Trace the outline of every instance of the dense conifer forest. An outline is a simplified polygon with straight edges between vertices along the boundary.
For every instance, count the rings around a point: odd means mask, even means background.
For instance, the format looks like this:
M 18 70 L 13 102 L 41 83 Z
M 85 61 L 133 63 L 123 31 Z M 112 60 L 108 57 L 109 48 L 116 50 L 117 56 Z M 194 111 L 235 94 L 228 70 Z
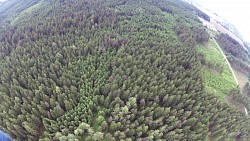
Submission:
M 250 119 L 245 113 L 230 105 L 218 99 L 215 94 L 204 90 L 204 83 L 201 73 L 201 60 L 194 46 L 199 44 L 206 45 L 209 40 L 209 35 L 196 15 L 200 15 L 197 9 L 179 0 L 33 0 L 5 2 L 5 6 L 12 7 L 7 10 L 3 10 L 3 4 L 0 5 L 0 10 L 6 11 L 1 16 L 0 47 L 0 129 L 7 133 L 14 139 L 18 141 L 47 141 L 51 140 L 58 141 L 114 141 L 118 140 L 131 141 L 137 140 L 142 141 L 184 141 L 209 140 L 213 141 L 236 140 L 248 141 L 250 137 Z M 240 94 L 235 89 L 232 94 Z M 247 91 L 250 86 L 245 86 Z

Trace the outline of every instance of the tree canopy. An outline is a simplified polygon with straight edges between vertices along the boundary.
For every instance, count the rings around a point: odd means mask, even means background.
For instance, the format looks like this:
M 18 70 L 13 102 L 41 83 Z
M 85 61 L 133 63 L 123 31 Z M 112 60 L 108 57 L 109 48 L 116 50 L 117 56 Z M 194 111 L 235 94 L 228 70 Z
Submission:
M 14 139 L 19 140 L 45 141 L 50 140 L 129 140 L 227 140 L 231 139 L 244 140 L 249 139 L 249 119 L 240 111 L 217 99 L 213 93 L 204 92 L 204 84 L 201 73 L 201 64 L 194 46 L 198 44 L 204 44 L 209 40 L 209 35 L 201 25 L 195 13 L 191 10 L 193 7 L 181 1 L 171 0 L 57 0 L 49 1 L 45 0 L 37 1 L 28 0 L 29 6 L 19 11 L 9 10 L 16 16 L 7 16 L 9 20 L 2 21 L 4 25 L 1 30 L 0 39 L 0 128 Z M 16 5 L 22 6 L 24 1 L 16 1 Z

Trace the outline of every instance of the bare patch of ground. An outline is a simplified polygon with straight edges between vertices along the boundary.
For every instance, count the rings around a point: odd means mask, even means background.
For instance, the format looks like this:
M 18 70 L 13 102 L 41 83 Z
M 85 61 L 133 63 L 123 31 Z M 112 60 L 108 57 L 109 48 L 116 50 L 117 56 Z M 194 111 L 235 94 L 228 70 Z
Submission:
M 234 69 L 233 70 L 235 75 L 237 80 L 238 80 L 239 84 L 239 85 L 241 89 L 242 90 L 245 85 L 248 81 L 248 75 L 244 73 L 238 71 Z

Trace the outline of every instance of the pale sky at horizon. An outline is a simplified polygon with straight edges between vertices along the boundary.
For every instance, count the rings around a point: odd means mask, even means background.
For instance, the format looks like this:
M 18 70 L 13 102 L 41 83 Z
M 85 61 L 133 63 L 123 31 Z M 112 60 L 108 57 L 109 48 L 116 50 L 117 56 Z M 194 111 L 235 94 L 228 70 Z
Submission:
M 216 13 L 234 25 L 242 35 L 244 39 L 250 42 L 250 1 L 244 0 L 193 0 L 202 6 Z

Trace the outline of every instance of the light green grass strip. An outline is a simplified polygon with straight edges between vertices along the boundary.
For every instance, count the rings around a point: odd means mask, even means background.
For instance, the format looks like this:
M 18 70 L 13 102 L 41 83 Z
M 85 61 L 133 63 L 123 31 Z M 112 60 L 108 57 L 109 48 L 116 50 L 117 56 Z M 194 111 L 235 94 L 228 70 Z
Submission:
M 220 99 L 224 101 L 226 99 L 224 99 L 227 93 L 230 89 L 238 87 L 237 86 L 237 85 L 234 78 L 232 73 L 226 61 L 221 53 L 218 48 L 215 42 L 211 39 L 210 40 L 207 46 L 201 45 L 197 46 L 197 52 L 204 55 L 206 61 L 219 64 L 223 66 L 223 71 L 221 74 L 219 73 L 215 70 L 209 69 L 207 66 L 203 65 L 202 73 L 205 85 L 205 89 L 207 92 L 211 92 L 216 94 Z

